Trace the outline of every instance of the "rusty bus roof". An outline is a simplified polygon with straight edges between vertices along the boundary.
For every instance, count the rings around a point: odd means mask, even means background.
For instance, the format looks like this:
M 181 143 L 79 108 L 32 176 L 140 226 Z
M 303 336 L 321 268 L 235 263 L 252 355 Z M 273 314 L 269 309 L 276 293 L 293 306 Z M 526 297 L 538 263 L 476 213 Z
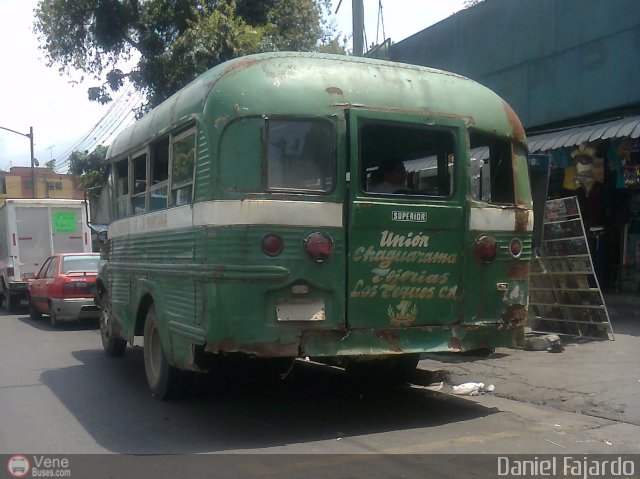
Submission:
M 281 52 L 251 55 L 228 61 L 209 70 L 155 108 L 142 118 L 119 134 L 109 148 L 108 158 L 127 153 L 153 139 L 206 114 L 216 128 L 236 117 L 262 115 L 330 115 L 347 108 L 402 112 L 430 117 L 444 116 L 462 119 L 470 127 L 523 142 L 525 137 L 521 123 L 509 105 L 491 90 L 463 76 L 431 68 L 380 60 L 348 56 L 308 53 Z

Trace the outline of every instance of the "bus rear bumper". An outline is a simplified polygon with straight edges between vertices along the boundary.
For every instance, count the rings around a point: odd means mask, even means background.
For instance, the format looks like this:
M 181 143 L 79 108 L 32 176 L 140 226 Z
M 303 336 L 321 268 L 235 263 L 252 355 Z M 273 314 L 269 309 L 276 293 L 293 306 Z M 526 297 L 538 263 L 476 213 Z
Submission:
M 514 348 L 522 347 L 524 340 L 524 323 L 517 322 L 513 323 L 484 323 L 480 325 L 467 325 L 420 327 L 397 329 L 361 329 L 346 331 L 308 331 L 303 334 L 301 345 L 302 355 L 319 357 L 326 356 L 380 355 L 437 352 L 461 352 L 500 347 Z
M 306 330 L 296 338 L 292 337 L 285 341 L 245 344 L 230 340 L 215 342 L 206 342 L 205 351 L 209 353 L 234 352 L 247 354 L 259 357 L 307 357 L 368 356 L 436 352 L 461 352 L 500 347 L 514 348 L 521 347 L 524 341 L 524 321 L 519 321 L 479 324 L 377 329 L 327 330 Z

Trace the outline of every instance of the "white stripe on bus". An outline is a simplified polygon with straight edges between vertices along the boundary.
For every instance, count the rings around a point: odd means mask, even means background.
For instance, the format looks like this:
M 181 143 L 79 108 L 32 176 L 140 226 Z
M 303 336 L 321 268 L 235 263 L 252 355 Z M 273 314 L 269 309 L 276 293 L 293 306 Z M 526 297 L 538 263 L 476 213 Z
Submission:
M 264 200 L 247 199 L 249 200 L 223 200 L 194 203 L 193 207 L 189 205 L 148 213 L 115 221 L 109 226 L 108 233 L 109 239 L 136 234 L 175 230 L 192 227 L 209 226 L 264 225 L 327 227 L 342 227 L 343 207 L 341 203 L 300 201 Z
M 516 215 L 515 210 L 511 209 L 491 208 L 484 207 L 476 208 L 472 207 L 470 213 L 470 222 L 469 229 L 473 231 L 516 231 Z M 533 231 L 533 213 L 529 211 L 527 226 L 527 231 Z

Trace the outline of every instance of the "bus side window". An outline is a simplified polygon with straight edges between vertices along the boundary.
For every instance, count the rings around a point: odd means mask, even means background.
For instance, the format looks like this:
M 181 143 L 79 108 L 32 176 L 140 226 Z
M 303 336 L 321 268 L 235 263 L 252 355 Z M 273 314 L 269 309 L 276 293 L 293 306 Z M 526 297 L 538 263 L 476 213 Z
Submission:
M 123 218 L 129 216 L 130 212 L 129 207 L 129 184 L 128 163 L 128 159 L 126 158 L 115 163 L 115 186 L 116 184 L 115 192 L 117 209 L 116 216 L 119 218 Z
M 171 204 L 177 206 L 191 203 L 192 197 L 195 156 L 196 140 L 195 128 L 173 137 L 172 149 L 171 186 L 171 194 L 172 192 Z
M 514 183 L 511 148 L 511 144 L 507 141 L 484 137 L 475 136 L 471 134 L 471 191 L 473 199 L 493 204 L 500 204 L 511 205 L 515 203 Z
M 146 202 L 147 180 L 147 157 L 146 152 L 132 159 L 133 192 L 132 190 L 132 210 L 134 215 L 142 214 L 147 211 Z
M 158 141 L 152 143 L 151 148 L 150 174 L 151 182 L 149 189 L 150 196 L 149 201 L 149 210 L 152 211 L 167 208 L 168 204 L 168 189 L 169 167 L 169 138 L 165 137 Z

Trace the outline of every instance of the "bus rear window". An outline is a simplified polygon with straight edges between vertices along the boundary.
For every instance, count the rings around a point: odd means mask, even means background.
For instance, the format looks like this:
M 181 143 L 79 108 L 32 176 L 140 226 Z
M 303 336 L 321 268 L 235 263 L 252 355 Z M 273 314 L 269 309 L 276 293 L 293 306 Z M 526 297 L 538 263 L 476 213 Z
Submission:
M 362 186 L 363 191 L 373 194 L 403 194 L 442 197 L 450 197 L 454 190 L 454 171 L 456 155 L 455 138 L 452 132 L 445 129 L 407 123 L 377 122 L 368 122 L 358 129 Z
M 333 189 L 335 182 L 335 135 L 333 126 L 330 122 L 323 120 L 269 120 L 267 124 L 267 186 L 269 190 L 311 191 L 326 193 Z

